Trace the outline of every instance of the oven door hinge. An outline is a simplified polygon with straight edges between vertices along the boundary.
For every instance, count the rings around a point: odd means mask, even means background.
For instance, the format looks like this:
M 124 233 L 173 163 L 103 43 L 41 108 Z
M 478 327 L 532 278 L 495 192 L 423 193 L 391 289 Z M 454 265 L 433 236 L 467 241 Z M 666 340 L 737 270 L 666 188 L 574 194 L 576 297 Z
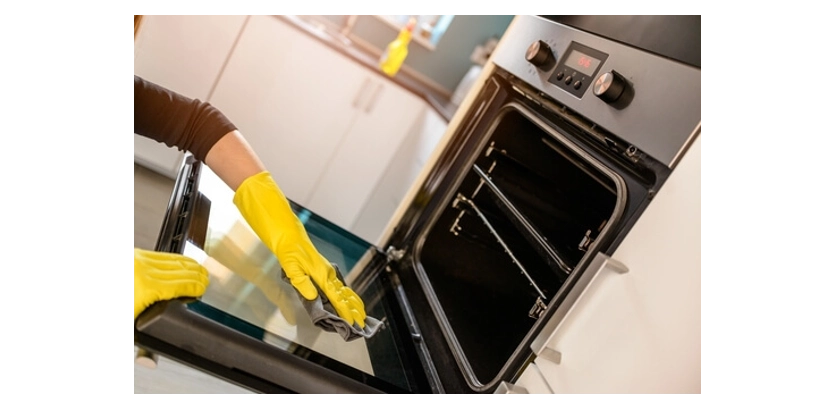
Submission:
M 530 318 L 539 319 L 543 315 L 547 308 L 547 306 L 544 302 L 541 297 L 537 297 L 537 298 L 533 306 L 530 310 L 528 314 Z
M 390 245 L 386 250 L 385 253 L 387 259 L 387 263 L 394 261 L 400 261 L 404 257 L 405 253 L 405 249 L 397 249 L 393 246 Z
M 595 233 L 592 230 L 588 229 L 578 245 L 578 249 L 584 252 L 588 250 L 590 246 L 597 238 L 606 225 L 609 220 L 605 219 L 598 228 Z

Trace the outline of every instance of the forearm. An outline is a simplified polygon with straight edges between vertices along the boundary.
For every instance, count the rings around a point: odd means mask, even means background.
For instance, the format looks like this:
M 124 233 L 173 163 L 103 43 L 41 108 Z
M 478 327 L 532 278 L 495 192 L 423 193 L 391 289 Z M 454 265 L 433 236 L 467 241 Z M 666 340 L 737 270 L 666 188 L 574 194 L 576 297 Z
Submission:
M 226 134 L 215 143 L 206 156 L 205 161 L 209 168 L 235 192 L 243 181 L 249 177 L 257 174 L 266 170 L 258 157 L 238 130 L 234 130 Z

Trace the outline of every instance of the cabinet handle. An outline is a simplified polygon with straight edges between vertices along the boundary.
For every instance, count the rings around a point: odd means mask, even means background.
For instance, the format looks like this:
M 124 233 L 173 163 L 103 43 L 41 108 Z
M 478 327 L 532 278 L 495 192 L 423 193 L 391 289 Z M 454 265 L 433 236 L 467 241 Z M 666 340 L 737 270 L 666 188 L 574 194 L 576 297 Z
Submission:
M 550 321 L 531 344 L 531 350 L 538 356 L 557 364 L 561 362 L 561 353 L 546 346 L 550 340 L 556 333 L 573 310 L 605 268 L 609 268 L 615 272 L 621 274 L 627 273 L 629 270 L 624 264 L 602 253 L 597 253 L 583 274 L 578 280 L 574 288 L 579 288 L 580 293 L 572 296 L 569 293 L 557 309 Z
M 369 102 L 366 107 L 364 111 L 367 115 L 371 111 L 375 104 L 379 95 L 383 88 L 383 84 L 378 84 L 375 91 L 372 95 Z
M 360 103 L 368 90 L 369 85 L 371 79 L 367 77 L 363 84 L 360 88 L 353 102 L 352 107 L 355 108 L 359 108 L 360 104 Z

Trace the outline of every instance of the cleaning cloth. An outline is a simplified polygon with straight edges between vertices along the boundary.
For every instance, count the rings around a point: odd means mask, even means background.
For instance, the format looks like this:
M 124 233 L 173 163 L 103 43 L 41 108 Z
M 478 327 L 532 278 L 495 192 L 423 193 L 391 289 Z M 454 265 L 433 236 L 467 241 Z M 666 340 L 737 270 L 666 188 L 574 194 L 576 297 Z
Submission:
M 365 317 L 363 329 L 357 325 L 353 325 L 339 317 L 335 309 L 329 300 L 320 288 L 317 288 L 319 295 L 317 299 L 309 300 L 298 294 L 303 305 L 312 320 L 313 324 L 329 332 L 336 332 L 347 342 L 357 339 L 361 337 L 370 338 L 383 327 L 383 322 L 370 316 Z M 345 281 L 336 264 L 332 264 L 338 279 L 345 285 Z M 281 273 L 282 279 L 288 284 L 292 284 L 282 269 Z

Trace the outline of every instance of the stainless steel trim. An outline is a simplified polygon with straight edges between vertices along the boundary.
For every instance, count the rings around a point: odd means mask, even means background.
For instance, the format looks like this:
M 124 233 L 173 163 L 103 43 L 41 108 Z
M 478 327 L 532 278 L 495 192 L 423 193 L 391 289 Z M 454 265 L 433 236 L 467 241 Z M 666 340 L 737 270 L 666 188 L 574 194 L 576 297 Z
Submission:
M 582 276 L 578 279 L 574 288 L 573 292 L 567 294 L 564 300 L 557 308 L 551 320 L 542 330 L 531 345 L 531 350 L 536 354 L 548 360 L 553 361 L 552 357 L 546 357 L 560 352 L 546 347 L 550 340 L 562 326 L 569 315 L 573 311 L 577 304 L 587 292 L 589 288 L 600 275 L 605 268 L 609 268 L 615 272 L 622 274 L 628 272 L 628 268 L 620 262 L 600 252 L 594 256 L 594 257 Z M 555 363 L 559 363 L 561 359 L 561 354 Z
M 669 165 L 669 166 L 673 170 L 683 156 L 691 146 L 695 140 L 699 138 L 701 131 L 701 123 L 699 122 L 695 129 L 690 135 L 685 142 L 683 146 L 679 149 L 678 153 L 674 156 Z
M 545 95 L 617 137 L 626 141 L 657 161 L 667 166 L 682 147 L 688 135 L 701 120 L 701 69 L 628 45 L 536 16 L 517 15 L 504 34 L 502 42 L 491 55 L 490 61 L 527 83 L 537 95 Z M 573 42 L 606 53 L 608 57 L 598 70 L 599 75 L 616 69 L 632 86 L 634 95 L 626 106 L 619 109 L 597 98 L 589 92 L 578 98 L 550 81 L 551 75 L 559 69 L 558 65 L 538 67 L 524 59 L 524 54 L 530 43 L 539 39 L 549 45 L 557 65 Z

